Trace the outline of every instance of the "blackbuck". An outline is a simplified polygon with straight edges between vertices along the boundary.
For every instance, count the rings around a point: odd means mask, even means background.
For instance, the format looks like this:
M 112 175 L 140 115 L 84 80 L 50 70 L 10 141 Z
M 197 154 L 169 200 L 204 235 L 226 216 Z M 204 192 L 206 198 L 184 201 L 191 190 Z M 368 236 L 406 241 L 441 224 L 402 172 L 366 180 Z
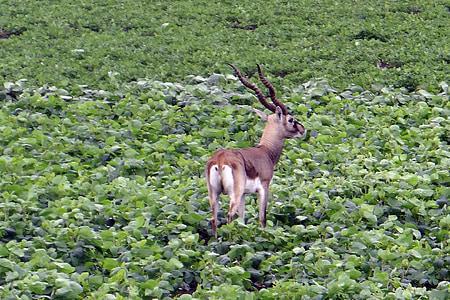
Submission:
M 234 65 L 230 65 L 234 70 L 235 74 L 243 85 L 254 92 L 262 105 L 274 114 L 267 115 L 261 111 L 254 109 L 260 117 L 267 122 L 259 143 L 256 147 L 240 149 L 222 149 L 214 153 L 207 163 L 206 168 L 206 176 L 209 200 L 212 212 L 211 226 L 213 234 L 217 237 L 217 218 L 219 206 L 219 197 L 221 193 L 229 195 L 230 199 L 227 221 L 231 222 L 236 214 L 244 221 L 245 209 L 245 194 L 257 193 L 259 204 L 259 222 L 262 227 L 266 227 L 266 214 L 270 184 L 273 176 L 275 166 L 279 160 L 284 144 L 284 139 L 304 137 L 307 130 L 288 112 L 287 108 L 276 96 L 275 89 L 264 75 L 261 67 L 257 65 L 259 78 L 268 90 L 272 103 L 268 102 L 267 98 L 257 86 L 249 81 Z

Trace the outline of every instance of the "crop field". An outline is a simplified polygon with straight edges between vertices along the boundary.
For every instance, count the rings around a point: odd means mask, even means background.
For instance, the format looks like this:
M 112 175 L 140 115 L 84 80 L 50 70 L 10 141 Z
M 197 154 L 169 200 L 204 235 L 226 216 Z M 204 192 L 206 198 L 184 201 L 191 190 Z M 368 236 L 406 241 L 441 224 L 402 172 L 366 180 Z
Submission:
M 450 105 L 448 99 L 450 2 L 444 1 L 263 1 L 75 1 L 8 1 L 0 1 L 0 299 L 396 299 L 450 299 L 450 215 L 449 211 L 450 181 Z M 251 109 L 261 108 L 256 98 L 232 75 L 227 63 L 234 62 L 255 82 L 255 64 L 261 62 L 282 99 L 309 131 L 305 140 L 287 140 L 270 188 L 267 229 L 258 226 L 258 204 L 255 196 L 247 196 L 246 224 L 236 221 L 226 225 L 227 197 L 222 197 L 218 238 L 211 236 L 209 206 L 203 168 L 209 156 L 218 148 L 237 148 L 257 145 L 264 124 Z
M 253 68 L 256 62 L 270 67 L 270 72 L 278 84 L 291 82 L 300 84 L 314 78 L 326 78 L 338 88 L 346 88 L 351 82 L 368 88 L 374 83 L 404 87 L 413 90 L 419 87 L 435 92 L 439 91 L 439 82 L 449 79 L 448 65 L 450 60 L 449 29 L 450 2 L 446 0 L 392 1 L 313 1 L 309 0 L 285 1 L 187 1 L 130 1 L 68 1 L 2 0 L 0 4 L 0 29 L 12 37 L 1 41 L 0 54 L 1 59 L 0 80 L 13 81 L 25 78 L 39 86 L 50 83 L 59 87 L 75 89 L 79 83 L 109 90 L 111 86 L 109 73 L 117 73 L 116 79 L 127 82 L 143 77 L 172 82 L 183 80 L 188 74 L 205 75 L 230 72 L 224 62 L 236 62 L 243 68 Z

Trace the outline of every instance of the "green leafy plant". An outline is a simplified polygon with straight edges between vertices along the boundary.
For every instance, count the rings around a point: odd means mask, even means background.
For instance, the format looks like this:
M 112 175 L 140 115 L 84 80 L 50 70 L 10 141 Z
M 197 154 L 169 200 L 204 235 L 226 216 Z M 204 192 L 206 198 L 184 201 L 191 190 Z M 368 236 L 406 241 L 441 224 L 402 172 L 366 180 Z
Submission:
M 267 229 L 258 228 L 256 198 L 249 197 L 247 224 L 236 222 L 219 227 L 220 241 L 211 237 L 209 222 L 210 216 L 203 173 L 204 164 L 208 156 L 218 147 L 239 147 L 254 144 L 263 126 L 247 104 L 255 105 L 256 101 L 238 83 L 234 77 L 215 74 L 207 78 L 193 76 L 185 83 L 167 83 L 150 80 L 139 80 L 108 91 L 80 87 L 76 95 L 52 86 L 33 88 L 24 81 L 5 84 L 0 112 L 0 191 L 0 294 L 2 299 L 43 297 L 79 299 L 198 298 L 261 299 L 308 297 L 344 298 L 446 298 L 448 294 L 449 245 L 448 170 L 449 103 L 444 84 L 442 93 L 436 94 L 423 90 L 416 92 L 387 87 L 369 91 L 355 85 L 343 90 L 333 88 L 325 81 L 311 81 L 296 87 L 285 87 L 285 101 L 310 131 L 306 141 L 289 141 L 273 180 Z
M 121 83 L 143 78 L 154 78 L 164 81 L 182 81 L 190 74 L 204 75 L 230 72 L 225 62 L 235 62 L 249 74 L 256 73 L 255 63 L 264 63 L 275 84 L 293 86 L 315 78 L 327 78 L 342 90 L 351 82 L 370 89 L 371 84 L 392 85 L 413 90 L 424 88 L 436 93 L 439 89 L 439 82 L 448 80 L 449 47 L 446 41 L 448 36 L 448 4 L 443 1 L 432 2 L 424 0 L 393 2 L 366 2 L 355 5 L 353 1 L 313 3 L 305 0 L 292 2 L 286 1 L 269 3 L 245 0 L 236 5 L 231 2 L 214 2 L 202 1 L 201 5 L 188 1 L 123 1 L 119 4 L 114 1 L 105 1 L 101 3 L 88 3 L 65 0 L 46 5 L 33 1 L 22 2 L 19 6 L 14 0 L 0 2 L 1 19 L 0 24 L 0 82 L 16 81 L 25 77 L 39 87 L 48 83 L 70 90 L 72 95 L 79 91 L 78 85 L 88 84 L 98 89 L 113 90 Z

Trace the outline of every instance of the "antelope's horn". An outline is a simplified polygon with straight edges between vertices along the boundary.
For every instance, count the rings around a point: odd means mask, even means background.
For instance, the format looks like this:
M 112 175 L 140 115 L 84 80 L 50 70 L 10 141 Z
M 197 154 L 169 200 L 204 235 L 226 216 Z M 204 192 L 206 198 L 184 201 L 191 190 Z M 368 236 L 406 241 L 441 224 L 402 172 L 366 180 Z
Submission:
M 284 115 L 288 115 L 288 111 L 286 107 L 281 101 L 276 98 L 276 95 L 275 90 L 273 86 L 264 75 L 264 74 L 260 65 L 258 64 L 257 63 L 258 73 L 259 77 L 262 83 L 268 88 L 270 97 L 272 101 L 275 105 L 280 107 Z
M 267 101 L 261 90 L 254 84 L 248 81 L 248 79 L 244 76 L 242 74 L 238 68 L 231 64 L 227 64 L 231 67 L 232 67 L 236 75 L 239 79 L 242 84 L 248 88 L 254 91 L 258 99 L 261 103 L 265 107 L 271 111 L 274 112 L 276 111 L 276 106 L 268 102 Z

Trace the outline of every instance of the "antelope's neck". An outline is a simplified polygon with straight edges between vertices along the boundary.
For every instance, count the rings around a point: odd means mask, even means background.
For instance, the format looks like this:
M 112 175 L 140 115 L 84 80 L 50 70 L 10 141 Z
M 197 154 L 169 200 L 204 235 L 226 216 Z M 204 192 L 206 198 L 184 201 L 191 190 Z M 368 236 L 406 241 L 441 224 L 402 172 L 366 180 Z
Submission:
M 267 126 L 264 130 L 258 146 L 261 148 L 267 149 L 268 155 L 272 161 L 275 166 L 281 155 L 282 150 L 284 145 L 284 137 L 280 135 L 281 134 L 272 128 L 268 127 Z

